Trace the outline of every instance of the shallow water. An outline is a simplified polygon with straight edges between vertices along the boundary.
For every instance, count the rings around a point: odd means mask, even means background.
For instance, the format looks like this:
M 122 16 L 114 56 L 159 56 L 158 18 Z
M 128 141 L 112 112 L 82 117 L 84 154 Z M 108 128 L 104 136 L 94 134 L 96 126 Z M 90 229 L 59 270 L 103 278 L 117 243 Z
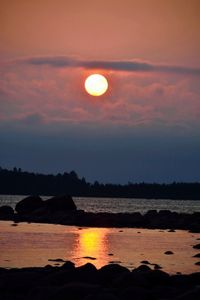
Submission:
M 192 248 L 193 245 L 198 243 L 197 238 L 200 238 L 200 234 L 191 233 L 181 230 L 172 232 L 157 230 L 125 228 L 121 229 L 113 228 L 80 228 L 73 226 L 69 226 L 46 224 L 35 224 L 19 223 L 16 227 L 13 222 L 5 221 L 0 221 L 0 267 L 10 267 L 43 266 L 50 264 L 55 265 L 56 263 L 47 260 L 59 258 L 72 261 L 78 266 L 90 261 L 98 268 L 106 264 L 116 262 L 130 269 L 139 266 L 142 260 L 147 260 L 151 263 L 155 263 L 161 265 L 163 270 L 172 274 L 177 272 L 188 273 L 199 271 L 200 267 L 195 265 L 198 259 L 191 257 L 199 251 Z M 164 252 L 169 250 L 173 251 L 174 255 L 165 255 Z
M 186 213 L 200 212 L 200 200 L 182 200 L 152 199 L 139 199 L 117 198 L 111 198 L 77 197 L 73 197 L 75 203 L 78 209 L 81 209 L 87 212 L 105 212 L 116 213 L 135 212 L 135 211 L 143 213 L 147 212 L 148 210 L 155 209 L 157 210 L 166 209 L 173 211 L 181 212 Z M 23 198 L 27 196 L 17 195 L 0 195 L 0 205 L 9 205 L 15 208 L 16 203 L 23 199 Z M 45 200 L 50 197 L 41 197 Z

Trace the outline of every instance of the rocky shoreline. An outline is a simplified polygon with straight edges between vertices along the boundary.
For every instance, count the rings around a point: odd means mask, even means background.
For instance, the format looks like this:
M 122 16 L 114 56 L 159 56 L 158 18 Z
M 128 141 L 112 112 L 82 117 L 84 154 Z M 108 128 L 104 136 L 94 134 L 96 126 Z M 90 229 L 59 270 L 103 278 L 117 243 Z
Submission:
M 9 206 L 0 206 L 0 220 L 11 220 L 15 222 L 26 222 L 45 223 L 67 225 L 98 227 L 123 227 L 136 228 L 159 229 L 179 229 L 188 230 L 192 232 L 200 232 L 200 212 L 196 212 L 191 214 L 172 212 L 168 210 L 159 210 L 161 211 L 151 210 L 143 215 L 139 212 L 131 213 L 89 213 L 82 210 L 77 210 L 72 198 L 69 196 L 56 196 L 44 201 L 38 196 L 29 196 L 17 203 L 15 211 Z
M 0 299 L 13 300 L 63 300 L 67 299 L 74 300 L 127 300 L 131 299 L 138 300 L 157 300 L 162 299 L 187 300 L 199 299 L 200 295 L 200 272 L 187 275 L 178 274 L 172 275 L 160 270 L 152 270 L 148 265 L 142 265 L 131 271 L 124 267 L 117 264 L 112 264 L 104 266 L 98 269 L 92 264 L 88 263 L 79 267 L 75 267 L 73 263 L 69 261 L 64 263 L 61 267 L 53 267 L 49 265 L 43 267 L 15 269 L 6 269 L 0 268 L 0 291 L 1 289 Z

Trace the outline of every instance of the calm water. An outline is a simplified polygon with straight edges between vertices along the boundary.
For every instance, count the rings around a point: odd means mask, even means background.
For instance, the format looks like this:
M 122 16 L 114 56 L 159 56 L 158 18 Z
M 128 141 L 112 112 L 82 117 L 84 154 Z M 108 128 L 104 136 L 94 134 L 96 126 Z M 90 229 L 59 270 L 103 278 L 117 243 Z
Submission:
M 78 209 L 82 209 L 88 212 L 110 212 L 114 213 L 125 212 L 133 212 L 138 211 L 144 213 L 151 209 L 155 209 L 159 210 L 164 209 L 168 209 L 172 211 L 183 212 L 187 213 L 200 212 L 200 200 L 193 201 L 191 200 L 166 200 L 160 199 L 156 200 L 148 199 L 133 199 L 111 198 L 99 198 L 73 197 Z M 18 202 L 25 197 L 19 195 L 15 196 L 5 195 L 0 195 L 0 205 L 10 205 L 14 208 L 17 202 Z M 50 197 L 42 197 L 44 200 Z
M 149 262 L 158 264 L 162 266 L 164 270 L 170 273 L 175 273 L 178 271 L 184 273 L 189 273 L 199 271 L 200 267 L 194 264 L 200 259 L 192 257 L 199 251 L 192 248 L 193 245 L 198 243 L 197 238 L 200 238 L 200 234 L 193 234 L 185 231 L 179 230 L 175 232 L 170 232 L 162 230 L 156 230 L 125 228 L 121 229 L 111 228 L 80 228 L 72 226 L 68 226 L 47 224 L 34 224 L 20 223 L 14 227 L 12 222 L 6 221 L 0 221 L 0 267 L 44 266 L 48 264 L 57 264 L 54 262 L 50 262 L 49 259 L 61 258 L 65 260 L 71 260 L 78 266 L 90 261 L 98 268 L 106 264 L 115 262 L 132 269 L 140 265 L 142 260 L 148 260 Z M 174 251 L 174 255 L 165 255 L 164 252 L 168 250 Z

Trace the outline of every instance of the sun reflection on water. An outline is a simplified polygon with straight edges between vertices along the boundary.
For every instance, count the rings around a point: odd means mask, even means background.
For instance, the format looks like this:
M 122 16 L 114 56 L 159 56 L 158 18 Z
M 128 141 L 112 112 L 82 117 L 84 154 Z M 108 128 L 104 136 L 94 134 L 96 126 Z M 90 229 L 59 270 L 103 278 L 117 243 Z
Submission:
M 76 260 L 76 264 L 79 265 L 85 264 L 87 262 L 91 262 L 98 268 L 107 263 L 108 247 L 107 235 L 109 230 L 110 229 L 102 228 L 87 228 L 79 231 L 79 236 L 78 234 L 75 252 Z

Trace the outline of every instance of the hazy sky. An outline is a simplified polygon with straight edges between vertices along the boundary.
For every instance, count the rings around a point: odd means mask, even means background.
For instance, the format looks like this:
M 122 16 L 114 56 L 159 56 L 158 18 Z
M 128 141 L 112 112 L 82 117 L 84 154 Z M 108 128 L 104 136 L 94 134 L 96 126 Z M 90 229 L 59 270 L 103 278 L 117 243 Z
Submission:
M 200 181 L 200 34 L 200 2 L 196 0 L 106 0 L 99 1 L 63 0 L 0 0 L 0 163 L 2 167 L 11 168 L 15 166 L 28 170 L 46 172 L 60 172 L 73 170 L 90 181 L 98 180 L 102 182 L 155 181 L 161 182 L 182 181 Z M 107 77 L 109 84 L 109 91 L 101 97 L 90 97 L 84 90 L 84 81 L 88 75 L 99 72 Z

